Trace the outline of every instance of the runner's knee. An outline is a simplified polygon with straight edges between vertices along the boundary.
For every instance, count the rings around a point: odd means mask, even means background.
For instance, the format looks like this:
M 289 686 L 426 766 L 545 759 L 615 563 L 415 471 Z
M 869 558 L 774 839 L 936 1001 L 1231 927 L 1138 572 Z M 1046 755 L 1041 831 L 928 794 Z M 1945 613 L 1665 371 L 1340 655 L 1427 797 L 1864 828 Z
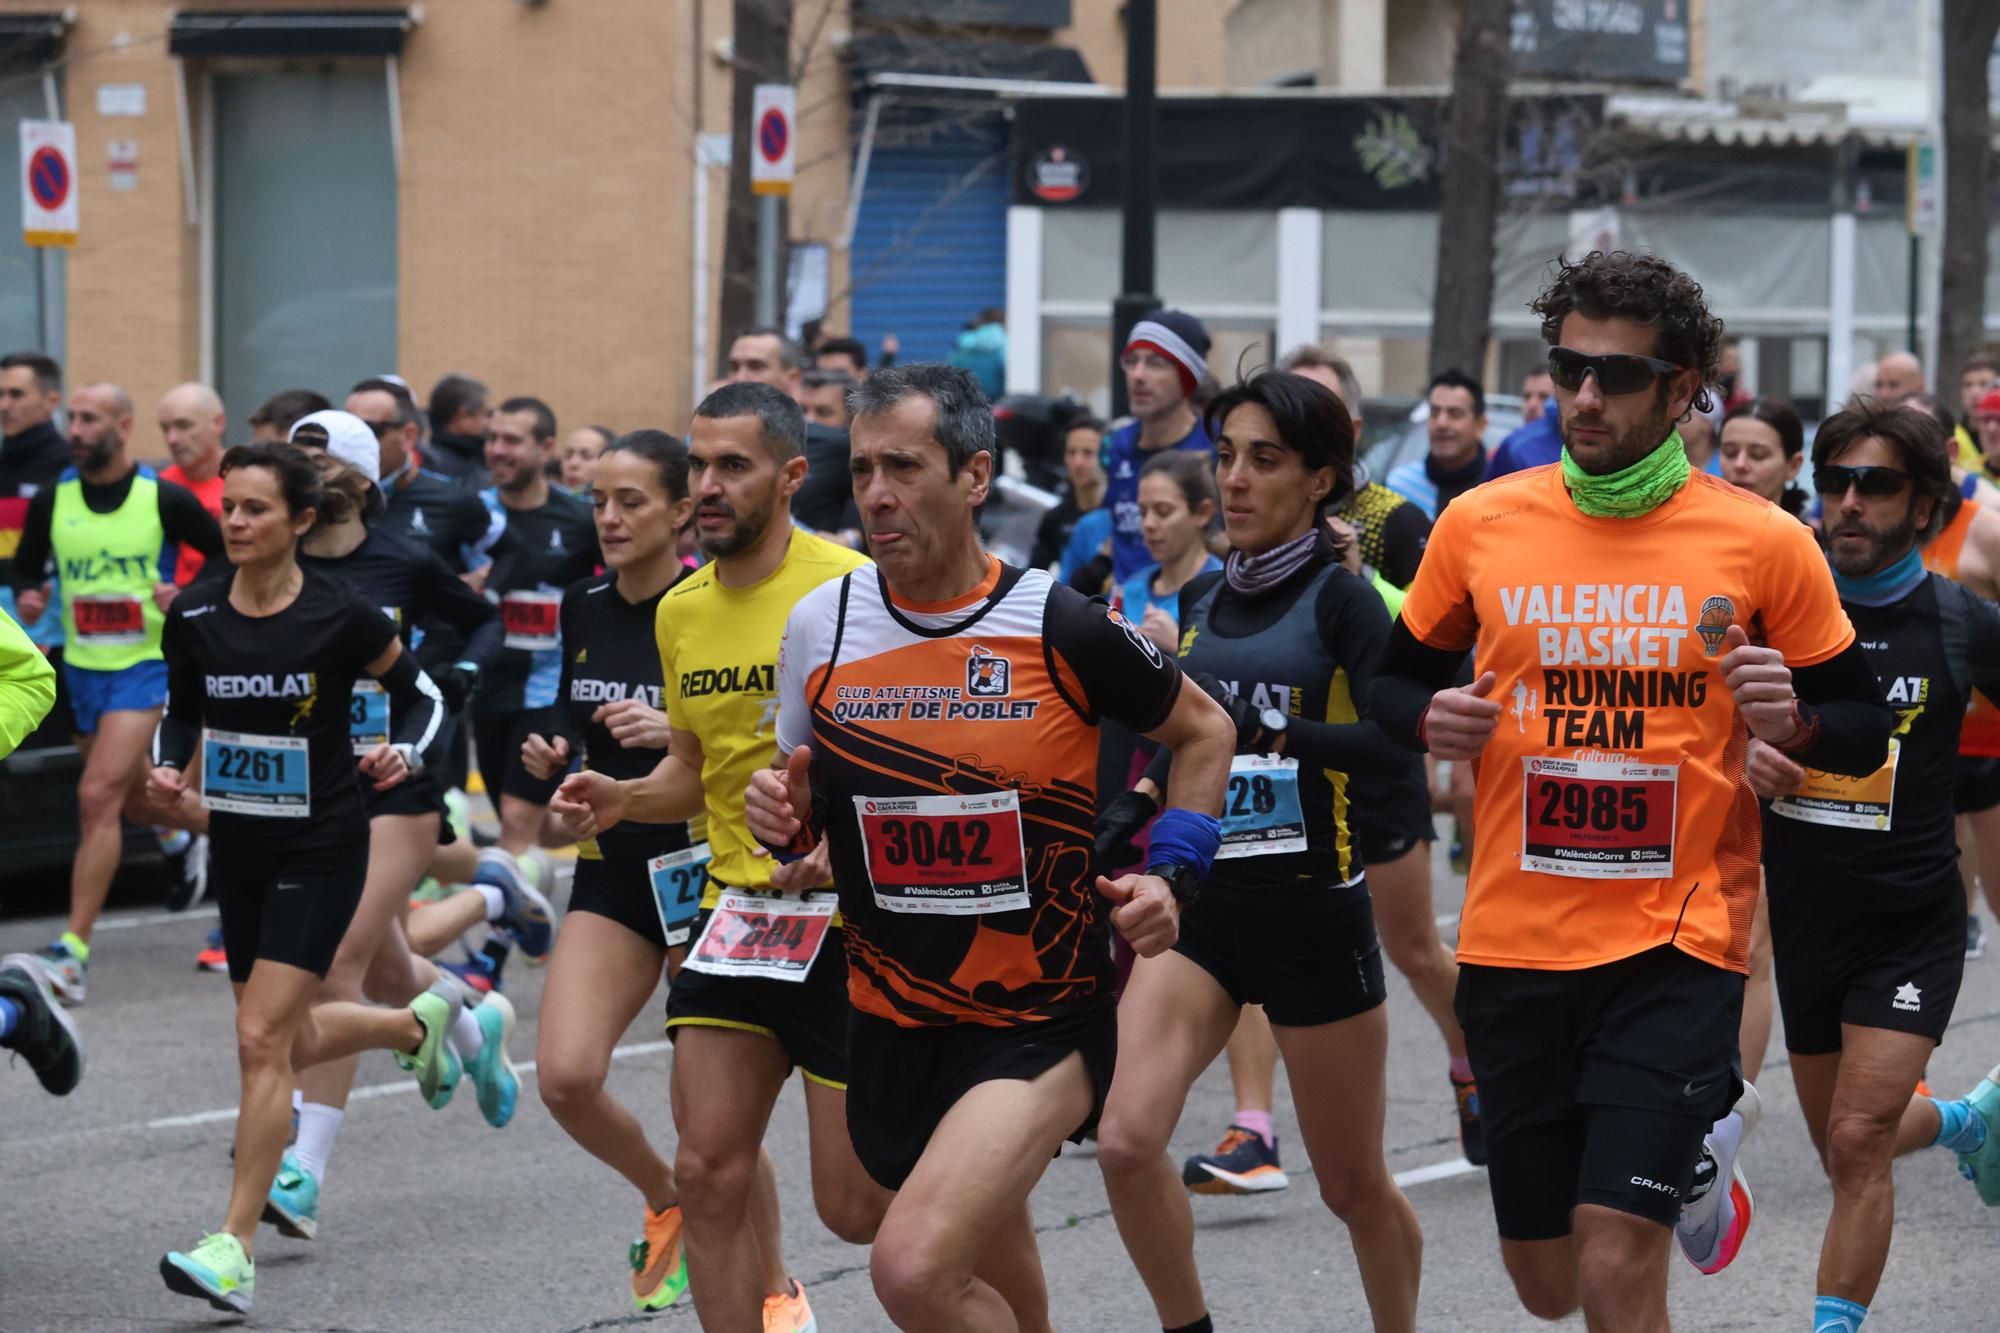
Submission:
M 565 1055 L 550 1059 L 538 1052 L 537 1075 L 541 1100 L 554 1117 L 560 1120 L 587 1107 L 603 1089 L 607 1071 L 602 1065 Z
M 1825 1132 L 1824 1160 L 1829 1177 L 1836 1188 L 1886 1174 L 1893 1156 L 1897 1122 L 1863 1112 L 1847 1112 L 1831 1116 Z
M 1342 1222 L 1379 1225 L 1388 1201 L 1397 1192 L 1378 1155 L 1372 1160 L 1352 1164 L 1332 1163 L 1324 1170 L 1315 1162 L 1315 1176 L 1322 1202 Z
M 825 1227 L 846 1244 L 869 1245 L 874 1242 L 886 1211 L 888 1196 L 873 1188 L 847 1182 L 821 1184 L 816 1179 L 814 1189 L 816 1208 Z
M 758 1158 L 754 1149 L 746 1154 L 725 1154 L 706 1149 L 684 1137 L 679 1144 L 673 1166 L 684 1209 L 697 1214 L 740 1214 L 746 1210 Z
M 902 1329 L 919 1329 L 945 1326 L 955 1321 L 952 1317 L 971 1275 L 947 1269 L 926 1236 L 915 1235 L 912 1228 L 894 1236 L 894 1243 L 881 1243 L 891 1238 L 880 1236 L 871 1252 L 870 1269 L 876 1295 L 893 1322 Z
M 1142 1113 L 1121 1113 L 1122 1109 L 1114 1105 L 1106 1108 L 1098 1128 L 1097 1157 L 1102 1173 L 1108 1177 L 1128 1177 L 1158 1170 L 1166 1160 L 1172 1125 L 1161 1127 Z
M 236 1019 L 236 1031 L 240 1066 L 246 1073 L 289 1066 L 293 1036 L 282 1031 L 279 1025 L 248 1008 L 239 1010 Z
M 1578 1308 L 1577 1274 L 1570 1262 L 1565 1239 L 1559 1252 L 1552 1245 L 1548 1254 L 1541 1251 L 1542 1242 L 1537 1242 L 1535 1251 L 1527 1254 L 1519 1253 L 1503 1241 L 1503 1258 L 1521 1304 L 1526 1311 L 1537 1318 L 1550 1321 L 1562 1320 Z

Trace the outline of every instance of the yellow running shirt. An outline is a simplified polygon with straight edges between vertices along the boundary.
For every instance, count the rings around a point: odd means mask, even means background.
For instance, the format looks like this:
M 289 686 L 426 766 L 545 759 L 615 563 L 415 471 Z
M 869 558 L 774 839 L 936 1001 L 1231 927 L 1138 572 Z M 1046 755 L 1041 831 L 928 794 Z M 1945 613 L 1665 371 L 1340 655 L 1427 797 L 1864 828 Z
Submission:
M 754 890 L 768 887 L 773 861 L 759 854 L 743 818 L 743 796 L 755 771 L 770 765 L 776 752 L 777 664 L 781 636 L 793 607 L 811 589 L 869 562 L 861 554 L 795 528 L 783 563 L 766 579 L 746 587 L 725 587 L 711 563 L 673 586 L 661 599 L 655 623 L 663 674 L 662 700 L 671 726 L 695 734 L 703 748 L 702 777 L 712 859 L 704 907 L 714 907 L 719 884 Z

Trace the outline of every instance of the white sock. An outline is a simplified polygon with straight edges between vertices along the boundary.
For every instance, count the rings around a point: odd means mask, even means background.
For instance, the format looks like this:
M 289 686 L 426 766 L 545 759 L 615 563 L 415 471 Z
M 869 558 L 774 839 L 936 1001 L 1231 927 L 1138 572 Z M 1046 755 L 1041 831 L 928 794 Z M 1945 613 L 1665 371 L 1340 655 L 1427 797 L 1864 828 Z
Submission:
M 305 1103 L 301 1106 L 298 1140 L 292 1151 L 301 1168 L 323 1187 L 325 1183 L 328 1160 L 344 1117 L 344 1109 L 313 1103 Z
M 461 1008 L 449 1031 L 449 1041 L 459 1055 L 462 1063 L 468 1065 L 477 1058 L 484 1045 L 483 1033 L 471 1009 Z
M 499 888 L 489 884 L 479 883 L 471 886 L 481 894 L 486 904 L 486 921 L 498 921 L 505 913 L 505 897 Z
M 1732 1111 L 1714 1123 L 1707 1137 L 1716 1158 L 1720 1174 L 1717 1185 L 1724 1185 L 1746 1129 L 1740 1112 Z
M 291 1095 L 291 1102 L 292 1108 L 295 1113 L 299 1111 L 303 1104 L 303 1097 L 302 1093 L 299 1089 L 294 1088 Z

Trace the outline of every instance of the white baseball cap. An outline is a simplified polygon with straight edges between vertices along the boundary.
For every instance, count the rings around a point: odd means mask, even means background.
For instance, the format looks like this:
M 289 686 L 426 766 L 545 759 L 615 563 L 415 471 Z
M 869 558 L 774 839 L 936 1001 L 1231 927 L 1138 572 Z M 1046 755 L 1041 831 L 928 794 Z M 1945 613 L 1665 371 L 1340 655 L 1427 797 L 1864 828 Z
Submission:
M 380 482 L 380 444 L 371 427 L 355 415 L 339 409 L 324 409 L 301 417 L 292 427 L 287 440 L 296 441 L 300 429 L 310 426 L 316 427 L 327 435 L 326 453 L 361 472 L 371 482 Z

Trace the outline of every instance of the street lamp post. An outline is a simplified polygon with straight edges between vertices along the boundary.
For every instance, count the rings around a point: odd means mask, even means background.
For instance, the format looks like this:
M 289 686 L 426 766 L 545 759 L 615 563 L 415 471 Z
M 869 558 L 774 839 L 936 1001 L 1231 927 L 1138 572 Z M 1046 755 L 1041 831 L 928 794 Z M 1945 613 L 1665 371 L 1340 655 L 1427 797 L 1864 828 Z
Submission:
M 1122 285 L 1112 309 L 1112 416 L 1123 416 L 1129 408 L 1119 361 L 1131 327 L 1162 303 L 1154 291 L 1157 217 L 1156 114 L 1157 0 L 1129 0 L 1125 8 L 1127 36 L 1126 86 L 1123 110 Z

